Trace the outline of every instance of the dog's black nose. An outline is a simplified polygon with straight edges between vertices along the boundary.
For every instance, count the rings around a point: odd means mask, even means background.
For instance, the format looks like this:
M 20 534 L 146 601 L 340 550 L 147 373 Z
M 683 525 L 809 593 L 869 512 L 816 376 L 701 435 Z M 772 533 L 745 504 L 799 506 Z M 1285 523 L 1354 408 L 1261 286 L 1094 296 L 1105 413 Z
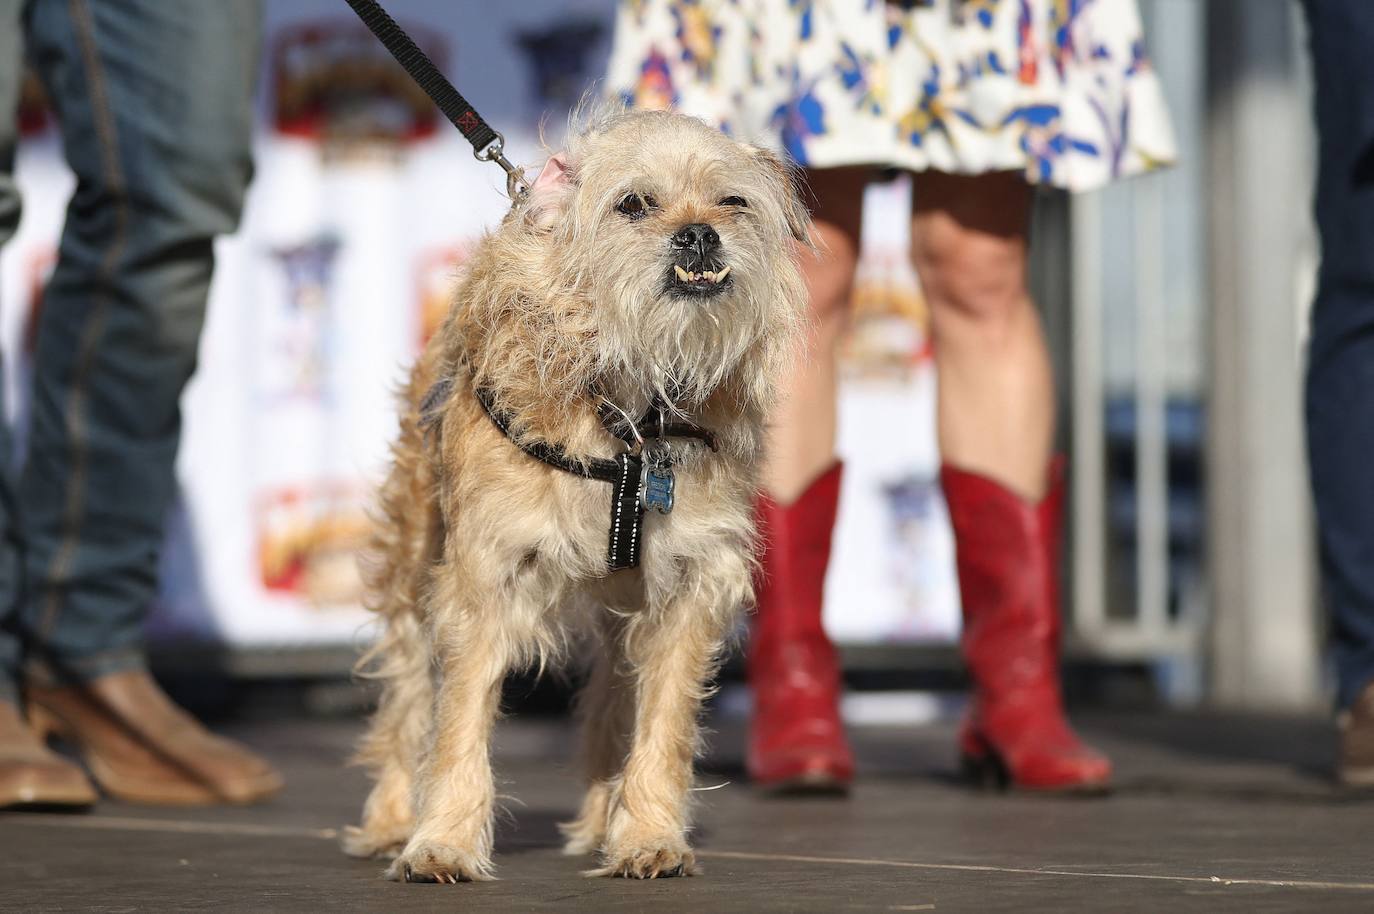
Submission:
M 685 226 L 672 236 L 672 241 L 674 245 L 681 248 L 694 250 L 702 256 L 720 246 L 720 237 L 711 225 L 702 223 L 694 223 Z

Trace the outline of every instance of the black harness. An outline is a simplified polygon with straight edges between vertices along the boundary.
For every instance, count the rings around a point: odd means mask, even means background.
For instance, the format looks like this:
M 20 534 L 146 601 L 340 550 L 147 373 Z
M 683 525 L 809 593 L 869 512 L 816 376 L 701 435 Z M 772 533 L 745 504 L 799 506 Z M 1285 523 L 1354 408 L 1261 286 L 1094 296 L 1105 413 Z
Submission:
M 497 410 L 490 390 L 477 388 L 476 398 L 496 428 L 525 454 L 563 472 L 612 485 L 606 568 L 610 571 L 639 567 L 644 515 L 647 508 L 666 515 L 673 510 L 675 482 L 673 470 L 674 459 L 668 446 L 668 438 L 692 438 L 700 440 L 713 452 L 718 449 L 714 434 L 687 422 L 670 419 L 667 409 L 657 400 L 637 423 L 631 425 L 607 402 L 597 412 L 606 431 L 627 445 L 627 449 L 613 459 L 571 457 L 563 448 L 544 442 L 521 442 L 511 434 L 511 417 Z M 421 405 L 422 422 L 428 423 L 437 418 L 435 408 L 445 397 L 453 382 L 446 380 L 435 385 Z

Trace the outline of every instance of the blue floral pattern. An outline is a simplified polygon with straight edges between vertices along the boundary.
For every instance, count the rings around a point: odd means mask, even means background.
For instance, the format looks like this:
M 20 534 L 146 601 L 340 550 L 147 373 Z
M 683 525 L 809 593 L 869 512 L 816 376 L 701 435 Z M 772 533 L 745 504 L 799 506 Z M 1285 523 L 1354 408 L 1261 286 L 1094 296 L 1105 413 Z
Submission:
M 608 84 L 633 107 L 678 107 L 746 140 L 784 151 L 800 165 L 815 167 L 867 164 L 958 173 L 1019 170 L 1031 181 L 1080 191 L 1170 163 L 1175 155 L 1174 139 L 1158 80 L 1149 63 L 1134 0 L 622 0 Z

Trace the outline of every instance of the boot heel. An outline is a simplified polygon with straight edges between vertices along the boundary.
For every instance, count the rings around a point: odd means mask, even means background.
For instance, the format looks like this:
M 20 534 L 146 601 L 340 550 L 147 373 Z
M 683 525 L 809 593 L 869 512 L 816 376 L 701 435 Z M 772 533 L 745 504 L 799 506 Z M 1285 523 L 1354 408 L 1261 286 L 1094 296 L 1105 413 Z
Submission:
M 978 790 L 988 793 L 1005 793 L 1010 789 L 1011 779 L 1009 771 L 995 752 L 987 751 L 977 756 L 966 752 L 961 756 L 961 773 L 964 780 Z

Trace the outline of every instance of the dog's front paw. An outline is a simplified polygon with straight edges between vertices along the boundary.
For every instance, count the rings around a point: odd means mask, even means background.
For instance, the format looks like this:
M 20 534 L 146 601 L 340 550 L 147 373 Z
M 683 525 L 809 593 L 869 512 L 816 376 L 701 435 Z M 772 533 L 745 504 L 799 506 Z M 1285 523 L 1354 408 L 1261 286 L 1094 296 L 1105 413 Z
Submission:
M 603 866 L 586 874 L 590 876 L 609 876 L 640 879 L 648 879 L 695 875 L 698 871 L 692 850 L 680 840 L 648 842 L 640 846 L 624 849 L 608 849 L 603 858 Z
M 438 883 L 455 884 L 459 882 L 483 881 L 493 879 L 491 862 L 483 856 L 462 848 L 449 846 L 433 842 L 420 842 L 409 845 L 395 859 L 385 873 L 386 877 L 393 881 L 420 883 Z

